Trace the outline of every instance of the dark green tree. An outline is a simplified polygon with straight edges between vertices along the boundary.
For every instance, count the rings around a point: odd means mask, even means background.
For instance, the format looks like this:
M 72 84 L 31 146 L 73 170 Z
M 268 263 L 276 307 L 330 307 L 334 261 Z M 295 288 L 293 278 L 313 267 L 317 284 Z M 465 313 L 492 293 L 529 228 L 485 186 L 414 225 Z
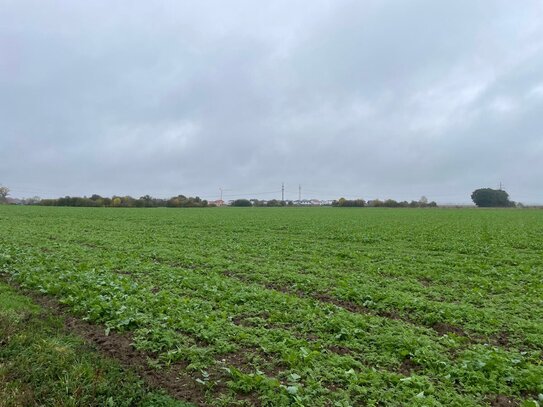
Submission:
M 251 201 L 250 201 L 246 199 L 236 199 L 232 204 L 232 206 L 241 207 L 251 207 L 252 205 Z
M 277 207 L 282 206 L 284 205 L 283 201 L 278 200 L 274 199 L 268 201 L 267 202 L 266 206 L 271 207 Z
M 362 207 L 366 206 L 366 202 L 362 199 L 348 200 L 343 197 L 336 201 L 333 201 L 332 206 L 343 207 Z
M 516 206 L 514 202 L 509 200 L 509 196 L 507 192 L 500 189 L 496 190 L 489 188 L 481 188 L 474 191 L 471 195 L 473 202 L 479 207 L 511 207 Z

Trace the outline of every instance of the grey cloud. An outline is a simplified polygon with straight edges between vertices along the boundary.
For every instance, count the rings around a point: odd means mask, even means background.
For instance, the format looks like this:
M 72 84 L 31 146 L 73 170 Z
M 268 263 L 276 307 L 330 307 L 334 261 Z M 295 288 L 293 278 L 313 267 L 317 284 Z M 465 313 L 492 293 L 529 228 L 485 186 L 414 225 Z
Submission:
M 536 0 L 523 3 L 471 1 L 437 2 L 420 0 L 413 2 L 383 1 L 281 1 L 270 4 L 249 1 L 223 2 L 91 2 L 60 2 L 6 1 L 0 4 L 4 23 L 0 31 L 0 183 L 10 186 L 14 195 L 121 194 L 166 196 L 182 193 L 214 198 L 219 186 L 232 190 L 231 194 L 278 190 L 284 180 L 289 197 L 296 197 L 299 182 L 312 196 L 416 199 L 423 194 L 440 202 L 467 202 L 473 188 L 505 183 L 514 200 L 541 202 L 539 161 L 542 153 L 540 113 L 543 101 L 543 10 Z

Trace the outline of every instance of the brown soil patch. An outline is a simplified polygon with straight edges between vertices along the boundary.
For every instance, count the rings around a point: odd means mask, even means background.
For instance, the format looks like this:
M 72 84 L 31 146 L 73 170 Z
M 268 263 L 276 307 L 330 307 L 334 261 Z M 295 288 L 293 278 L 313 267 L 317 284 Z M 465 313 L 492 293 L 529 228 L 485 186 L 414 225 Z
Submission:
M 352 353 L 352 350 L 346 347 L 337 345 L 332 345 L 327 348 L 330 350 L 330 351 L 340 355 L 348 355 Z
M 430 278 L 426 277 L 420 277 L 418 280 L 420 284 L 424 286 L 425 287 L 430 287 L 433 282 Z
M 267 283 L 263 285 L 269 289 L 281 292 L 285 294 L 297 295 L 297 292 L 275 283 Z
M 410 376 L 412 373 L 417 371 L 421 369 L 421 367 L 415 363 L 412 359 L 408 358 L 401 363 L 401 364 L 398 369 L 398 371 L 402 374 L 406 376 Z
M 497 407 L 505 407 L 518 406 L 520 405 L 519 401 L 513 398 L 506 396 L 502 395 L 498 395 L 496 396 L 488 397 L 487 399 L 489 402 L 490 406 Z
M 505 332 L 503 331 L 499 333 L 492 338 L 495 342 L 501 346 L 506 347 L 508 347 L 510 344 L 510 340 L 508 334 Z
M 115 270 L 116 275 L 117 274 L 126 275 L 132 275 L 133 273 L 133 272 L 126 270 Z
M 432 329 L 433 329 L 441 336 L 452 333 L 458 336 L 467 336 L 465 332 L 459 327 L 451 325 L 446 323 L 440 322 L 439 322 L 432 325 Z
M 245 314 L 239 314 L 232 318 L 232 321 L 235 325 L 247 327 L 255 327 L 262 326 L 266 328 L 272 328 L 275 324 L 267 322 L 263 324 L 258 323 L 261 321 L 251 321 L 250 318 L 259 318 L 265 321 L 269 320 L 270 314 L 267 312 L 259 312 L 261 313 Z
M 406 317 L 402 317 L 397 311 L 393 310 L 381 310 L 383 311 L 378 311 L 375 313 L 379 316 L 386 318 L 395 320 L 399 320 L 413 325 L 416 325 L 413 321 Z
M 231 366 L 245 373 L 254 373 L 257 368 L 269 377 L 276 377 L 283 371 L 287 370 L 289 368 L 283 363 L 277 359 L 276 355 L 265 353 L 262 349 L 255 347 L 248 348 L 244 348 L 237 351 L 222 355 L 217 357 L 218 361 L 226 366 Z
M 366 308 L 358 304 L 352 302 L 339 299 L 325 293 L 315 293 L 312 298 L 325 302 L 333 304 L 337 306 L 345 309 L 352 312 L 358 313 L 371 314 L 371 312 Z

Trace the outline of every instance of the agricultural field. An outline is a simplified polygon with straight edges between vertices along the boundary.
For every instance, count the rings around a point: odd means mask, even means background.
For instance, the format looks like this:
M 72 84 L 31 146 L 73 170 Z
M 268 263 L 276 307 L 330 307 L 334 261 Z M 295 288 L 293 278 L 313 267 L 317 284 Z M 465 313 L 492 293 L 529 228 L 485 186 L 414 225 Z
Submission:
M 270 208 L 146 209 L 12 207 L 0 206 L 0 271 L 3 283 L 29 298 L 28 309 L 38 303 L 54 312 L 56 318 L 74 320 L 75 333 L 105 357 L 142 378 L 150 390 L 137 389 L 135 400 L 154 400 L 155 405 L 184 404 L 222 406 L 416 406 L 543 405 L 543 210 Z M 0 388 L 11 386 L 9 370 L 16 355 L 6 350 L 18 336 L 0 330 Z M 77 388 L 66 388 L 67 405 L 93 405 L 77 399 Z M 56 405 L 46 397 L 35 404 Z

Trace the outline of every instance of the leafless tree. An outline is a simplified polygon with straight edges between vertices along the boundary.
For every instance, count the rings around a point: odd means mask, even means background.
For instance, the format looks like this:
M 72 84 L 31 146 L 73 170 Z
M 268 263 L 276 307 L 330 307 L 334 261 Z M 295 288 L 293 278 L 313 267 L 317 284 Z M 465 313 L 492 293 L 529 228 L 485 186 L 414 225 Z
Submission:
M 1 186 L 0 187 L 0 202 L 6 202 L 7 200 L 7 196 L 8 196 L 10 191 L 9 190 L 7 187 Z

